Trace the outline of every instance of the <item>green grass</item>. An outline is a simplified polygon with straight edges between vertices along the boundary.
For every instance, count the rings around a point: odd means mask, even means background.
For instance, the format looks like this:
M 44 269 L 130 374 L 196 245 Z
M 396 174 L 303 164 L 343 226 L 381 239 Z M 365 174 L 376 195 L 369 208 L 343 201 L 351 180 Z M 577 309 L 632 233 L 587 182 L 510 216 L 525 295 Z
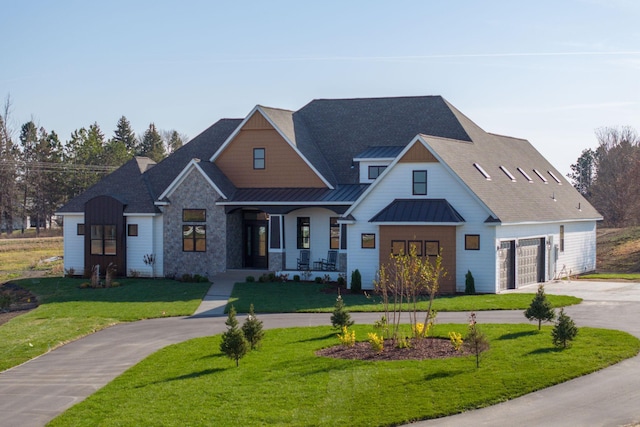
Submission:
M 239 368 L 219 351 L 220 336 L 201 338 L 164 348 L 127 371 L 105 387 L 52 421 L 51 426 L 166 426 L 325 425 L 366 426 L 402 424 L 417 420 L 443 416 L 494 404 L 598 370 L 639 353 L 640 341 L 624 332 L 582 327 L 573 346 L 565 351 L 551 346 L 550 327 L 544 327 L 541 333 L 529 325 L 486 325 L 479 325 L 491 340 L 491 349 L 483 355 L 480 368 L 476 370 L 474 356 L 418 361 L 369 362 L 315 357 L 315 350 L 337 344 L 336 332 L 327 327 L 268 330 L 262 348 L 241 359 Z M 465 332 L 466 325 L 444 325 L 436 325 L 436 334 L 446 336 L 449 331 Z M 355 326 L 357 337 L 362 340 L 372 328 L 368 326 Z
M 592 274 L 588 274 L 580 275 L 578 279 L 588 280 L 592 279 L 601 280 L 619 280 L 640 281 L 640 274 L 636 273 L 594 273 Z
M 322 292 L 324 285 L 312 283 L 307 283 L 285 282 L 287 283 L 240 283 L 235 285 L 229 302 L 241 313 L 248 312 L 251 302 L 255 305 L 256 311 L 266 313 L 303 312 L 332 312 L 335 304 L 336 294 Z M 492 294 L 437 297 L 434 303 L 434 310 L 439 311 L 465 311 L 526 309 L 530 304 L 534 294 L 515 294 Z M 347 309 L 352 312 L 382 312 L 383 308 L 380 297 L 374 294 L 366 296 L 347 293 L 343 296 Z M 582 299 L 570 296 L 547 295 L 548 300 L 556 307 L 566 306 L 580 303 Z M 426 310 L 428 304 L 426 300 L 419 303 L 419 310 Z
M 0 371 L 15 366 L 65 343 L 117 323 L 158 317 L 191 315 L 197 308 L 210 285 L 209 283 L 183 283 L 171 280 L 129 279 L 120 280 L 121 287 L 106 289 L 80 289 L 79 285 L 87 280 L 63 278 L 20 279 L 14 282 L 36 294 L 40 303 L 39 307 L 28 313 L 12 319 L 0 327 Z

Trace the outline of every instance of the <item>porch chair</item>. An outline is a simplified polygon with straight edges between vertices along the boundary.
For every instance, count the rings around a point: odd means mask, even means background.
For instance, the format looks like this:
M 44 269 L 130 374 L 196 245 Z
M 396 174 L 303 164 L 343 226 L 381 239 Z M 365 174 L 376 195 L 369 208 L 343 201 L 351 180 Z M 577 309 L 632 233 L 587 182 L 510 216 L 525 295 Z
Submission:
M 327 255 L 327 259 L 322 259 L 321 264 L 322 262 L 322 270 L 334 271 L 336 270 L 337 258 L 338 252 L 334 250 L 329 250 Z
M 297 260 L 297 270 L 305 271 L 310 269 L 309 265 L 310 259 L 310 251 L 308 250 L 301 250 L 300 252 L 300 256 Z

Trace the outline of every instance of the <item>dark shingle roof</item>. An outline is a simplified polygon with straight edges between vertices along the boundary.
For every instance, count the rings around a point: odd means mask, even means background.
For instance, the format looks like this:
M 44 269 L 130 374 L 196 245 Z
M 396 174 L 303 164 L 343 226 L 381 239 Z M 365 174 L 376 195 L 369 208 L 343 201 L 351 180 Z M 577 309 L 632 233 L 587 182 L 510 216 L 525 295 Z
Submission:
M 405 146 L 419 133 L 466 141 L 472 141 L 467 133 L 442 97 L 438 96 L 375 98 L 361 99 L 314 100 L 293 114 L 297 147 L 322 174 L 334 184 L 358 183 L 358 168 L 350 168 L 352 159 L 358 154 L 370 147 L 391 146 Z
M 465 222 L 461 215 L 444 199 L 396 199 L 368 221 L 370 222 L 421 222 L 434 223 L 458 223 Z

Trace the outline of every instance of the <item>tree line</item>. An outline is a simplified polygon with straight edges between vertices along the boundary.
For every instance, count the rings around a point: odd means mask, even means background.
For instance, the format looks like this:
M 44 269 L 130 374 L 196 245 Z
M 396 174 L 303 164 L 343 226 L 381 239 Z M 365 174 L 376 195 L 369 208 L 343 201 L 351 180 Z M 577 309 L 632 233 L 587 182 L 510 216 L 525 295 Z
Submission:
M 640 161 L 640 137 L 633 127 L 606 127 L 597 129 L 595 133 L 599 144 L 595 150 L 589 149 L 583 150 L 576 163 L 571 166 L 571 171 L 568 175 L 576 189 L 603 215 L 605 226 L 612 227 L 620 227 L 631 226 L 640 224 Z
M 107 138 L 97 123 L 73 131 L 69 140 L 63 143 L 55 131 L 48 131 L 31 120 L 23 124 L 18 131 L 10 127 L 11 99 L 7 97 L 0 115 L 0 231 L 9 234 L 15 229 L 28 227 L 26 218 L 30 218 L 38 234 L 40 228 L 49 226 L 55 211 L 68 201 L 135 156 L 146 156 L 158 162 L 187 142 L 187 137 L 175 130 L 167 131 L 158 130 L 152 122 L 140 137 L 136 135 L 125 115 L 119 119 L 112 137 Z

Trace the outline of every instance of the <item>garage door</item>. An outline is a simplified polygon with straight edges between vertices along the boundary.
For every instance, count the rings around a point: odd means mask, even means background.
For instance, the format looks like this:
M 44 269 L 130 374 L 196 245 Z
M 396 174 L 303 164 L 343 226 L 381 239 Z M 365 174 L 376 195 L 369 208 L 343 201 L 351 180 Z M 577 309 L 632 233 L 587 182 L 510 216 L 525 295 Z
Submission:
M 500 243 L 500 249 L 498 253 L 499 259 L 499 280 L 500 290 L 512 289 L 515 288 L 515 257 L 513 256 L 515 252 L 515 241 L 504 241 Z
M 519 245 L 517 253 L 517 279 L 518 287 L 530 284 L 541 282 L 544 280 L 542 272 L 544 272 L 544 250 L 543 252 L 544 239 L 537 238 L 535 239 L 523 239 L 519 241 Z

